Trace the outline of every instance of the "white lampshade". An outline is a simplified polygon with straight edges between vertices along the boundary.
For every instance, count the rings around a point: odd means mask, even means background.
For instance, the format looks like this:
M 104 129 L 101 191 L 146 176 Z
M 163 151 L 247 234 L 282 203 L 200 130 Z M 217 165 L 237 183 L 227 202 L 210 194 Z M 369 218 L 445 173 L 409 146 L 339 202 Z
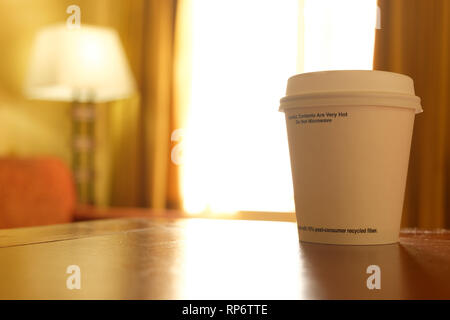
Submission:
M 36 37 L 31 57 L 29 71 L 25 86 L 25 95 L 32 99 L 67 101 L 87 101 L 104 102 L 128 97 L 135 91 L 135 82 L 130 69 L 118 35 L 113 29 L 83 25 L 79 28 L 68 29 L 64 24 L 44 28 L 39 31 Z

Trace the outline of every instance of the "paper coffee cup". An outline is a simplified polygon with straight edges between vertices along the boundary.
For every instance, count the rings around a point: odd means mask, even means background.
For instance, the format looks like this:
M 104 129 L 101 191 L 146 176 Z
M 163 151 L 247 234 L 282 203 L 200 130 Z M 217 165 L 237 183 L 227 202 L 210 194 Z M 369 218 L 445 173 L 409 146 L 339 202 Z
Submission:
M 289 145 L 299 237 L 300 241 L 334 244 L 351 244 L 355 245 L 386 244 L 398 242 L 412 135 L 415 114 L 422 112 L 419 97 L 415 96 L 413 80 L 407 76 L 390 72 L 357 70 L 353 71 L 330 71 L 300 74 L 289 78 L 286 96 L 281 99 L 280 110 L 285 112 Z

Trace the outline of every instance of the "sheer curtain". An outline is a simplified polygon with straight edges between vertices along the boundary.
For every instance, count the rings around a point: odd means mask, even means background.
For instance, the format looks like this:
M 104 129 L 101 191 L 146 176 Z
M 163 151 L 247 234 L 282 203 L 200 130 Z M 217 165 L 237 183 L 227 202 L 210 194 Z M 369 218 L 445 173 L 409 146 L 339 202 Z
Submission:
M 342 1 L 318 0 L 288 0 L 284 1 L 268 0 L 179 0 L 177 15 L 175 98 L 176 114 L 184 115 L 178 119 L 177 124 L 183 131 L 183 163 L 180 167 L 181 191 L 184 209 L 192 213 L 204 212 L 223 213 L 248 211 L 294 212 L 294 204 L 286 133 L 283 115 L 277 111 L 279 100 L 284 94 L 287 78 L 299 72 L 332 69 L 372 69 L 374 32 L 376 17 L 376 0 L 346 0 Z

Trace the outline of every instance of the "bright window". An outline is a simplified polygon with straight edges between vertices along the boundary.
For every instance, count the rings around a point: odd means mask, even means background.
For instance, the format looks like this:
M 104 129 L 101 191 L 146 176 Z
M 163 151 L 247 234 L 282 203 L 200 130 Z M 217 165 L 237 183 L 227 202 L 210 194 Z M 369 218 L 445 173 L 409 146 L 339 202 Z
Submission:
M 283 114 L 277 111 L 279 100 L 284 94 L 287 78 L 301 71 L 315 71 L 329 69 L 371 69 L 376 15 L 376 0 L 303 0 L 190 0 L 192 38 L 191 67 L 191 91 L 184 140 L 184 163 L 182 171 L 182 192 L 185 210 L 191 213 L 205 212 L 230 213 L 238 211 L 264 211 L 285 212 L 294 211 L 293 194 L 286 132 Z

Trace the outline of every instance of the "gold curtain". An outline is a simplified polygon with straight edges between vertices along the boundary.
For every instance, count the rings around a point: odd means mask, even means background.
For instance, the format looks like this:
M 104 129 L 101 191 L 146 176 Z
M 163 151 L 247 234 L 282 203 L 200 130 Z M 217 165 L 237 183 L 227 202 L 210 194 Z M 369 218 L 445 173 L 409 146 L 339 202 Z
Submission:
M 174 45 L 176 0 L 95 0 L 96 11 L 90 9 L 93 19 L 118 30 L 128 56 L 139 90 L 138 95 L 126 101 L 120 101 L 109 104 L 108 111 L 107 127 L 109 146 L 101 166 L 109 162 L 109 178 L 103 183 L 109 185 L 110 193 L 108 204 L 112 206 L 145 207 L 160 209 L 169 207 L 178 209 L 180 202 L 177 181 L 178 181 L 177 168 L 170 160 L 171 134 L 176 127 L 173 109 L 173 85 Z
M 105 107 L 106 127 L 104 131 L 107 132 L 103 161 L 99 161 L 99 167 L 109 164 L 107 178 L 103 183 L 110 188 L 108 206 L 146 207 L 161 209 L 169 207 L 177 208 L 180 202 L 177 181 L 177 167 L 170 162 L 171 133 L 175 127 L 173 108 L 173 79 L 174 37 L 176 0 L 95 0 L 96 12 L 90 11 L 95 20 L 118 30 L 122 40 L 138 86 L 138 94 L 131 99 L 111 103 Z
M 421 97 L 424 113 L 417 116 L 414 131 L 405 200 L 405 205 L 402 226 L 430 228 L 442 228 L 450 225 L 450 208 L 447 200 L 450 189 L 450 110 L 450 98 L 449 94 L 450 88 L 449 48 L 450 32 L 450 0 L 379 0 L 379 10 L 381 17 L 381 29 L 377 29 L 374 60 L 374 69 L 401 73 L 411 76 L 415 83 L 416 94 Z
M 142 67 L 144 71 L 142 82 L 142 97 L 143 111 L 141 124 L 143 129 L 143 147 L 144 153 L 143 158 L 144 162 L 141 166 L 144 179 L 142 187 L 144 191 L 144 204 L 149 207 L 159 209 L 178 206 L 177 169 L 171 161 L 171 135 L 176 124 L 173 120 L 174 114 L 173 110 L 174 52 L 174 45 L 176 0 L 149 0 L 144 3 L 145 18 L 144 23 L 144 37 Z

